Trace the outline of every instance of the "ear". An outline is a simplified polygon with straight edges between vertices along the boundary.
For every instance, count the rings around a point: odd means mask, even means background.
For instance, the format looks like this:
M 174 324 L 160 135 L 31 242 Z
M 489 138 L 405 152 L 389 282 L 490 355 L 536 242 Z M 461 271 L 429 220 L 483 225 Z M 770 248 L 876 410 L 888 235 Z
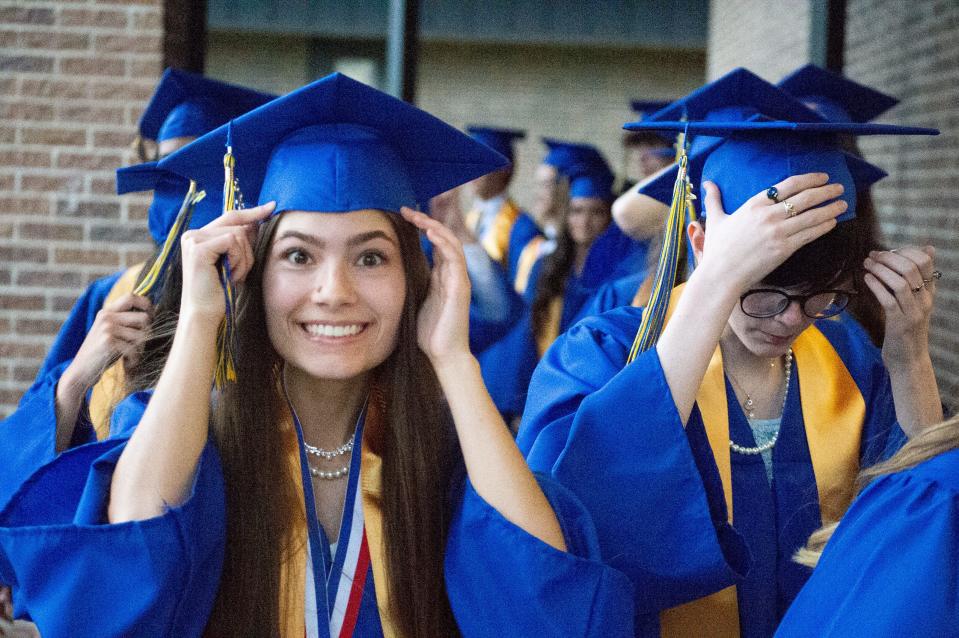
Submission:
M 687 228 L 687 236 L 692 247 L 697 265 L 701 262 L 705 239 L 705 227 L 698 221 L 692 221 Z

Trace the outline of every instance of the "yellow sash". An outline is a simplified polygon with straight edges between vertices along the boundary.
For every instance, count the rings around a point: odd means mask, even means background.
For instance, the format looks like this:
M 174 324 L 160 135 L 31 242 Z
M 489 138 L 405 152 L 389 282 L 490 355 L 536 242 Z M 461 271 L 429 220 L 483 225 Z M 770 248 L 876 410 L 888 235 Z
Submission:
M 494 219 L 490 227 L 485 232 L 483 237 L 477 237 L 490 257 L 505 267 L 508 265 L 510 236 L 515 222 L 520 214 L 520 210 L 513 201 L 507 198 Z M 473 209 L 466 214 L 466 223 L 471 232 L 476 233 L 480 220 L 480 209 Z
M 540 251 L 542 244 L 545 240 L 544 236 L 539 235 L 532 238 L 521 251 L 517 264 L 517 270 L 514 282 L 514 288 L 518 294 L 523 295 L 528 287 L 531 273 L 534 266 L 540 255 Z
M 400 635 L 390 618 L 385 546 L 382 528 L 381 492 L 382 478 L 381 474 L 382 462 L 378 445 L 384 420 L 384 404 L 371 398 L 364 426 L 362 450 L 360 486 L 362 491 L 364 522 L 381 624 L 385 638 L 398 638 Z M 294 523 L 292 548 L 285 563 L 281 567 L 281 582 L 287 585 L 280 591 L 280 603 L 282 626 L 280 635 L 286 638 L 302 638 L 305 633 L 305 599 L 307 547 L 308 532 L 305 517 L 299 517 Z M 285 411 L 282 433 L 289 460 L 291 480 L 299 483 L 302 475 L 297 437 L 289 412 Z M 302 490 L 298 490 L 299 500 L 299 512 L 305 512 L 305 502 Z
M 650 273 L 642 282 L 636 293 L 631 303 L 632 306 L 641 308 L 645 307 L 649 300 L 652 291 L 653 281 L 655 277 L 655 273 Z
M 546 351 L 559 335 L 559 328 L 563 307 L 563 296 L 555 296 L 550 302 L 544 328 L 536 338 L 537 344 L 538 355 L 541 359 Z
M 114 406 L 124 398 L 125 378 L 123 363 L 122 359 L 115 362 L 105 370 L 98 381 L 92 389 L 89 407 L 90 418 L 98 440 L 104 440 L 109 434 L 110 419 Z M 145 263 L 141 263 L 127 269 L 114 284 L 103 303 L 104 307 L 108 305 L 123 295 L 133 292 L 137 278 Z
M 795 365 L 800 378 L 800 396 L 806 433 L 819 499 L 822 521 L 838 520 L 850 503 L 855 478 L 858 472 L 861 431 L 865 418 L 865 401 L 845 365 L 823 334 L 814 326 L 809 326 L 792 345 Z M 708 596 L 661 612 L 661 635 L 665 637 L 700 636 L 708 626 L 710 636 L 722 638 L 740 636 L 737 594 L 734 585 Z M 717 345 L 696 398 L 723 487 L 730 523 L 733 515 L 733 503 L 727 398 L 720 350 Z M 667 312 L 668 322 L 684 287 L 678 286 L 673 292 Z

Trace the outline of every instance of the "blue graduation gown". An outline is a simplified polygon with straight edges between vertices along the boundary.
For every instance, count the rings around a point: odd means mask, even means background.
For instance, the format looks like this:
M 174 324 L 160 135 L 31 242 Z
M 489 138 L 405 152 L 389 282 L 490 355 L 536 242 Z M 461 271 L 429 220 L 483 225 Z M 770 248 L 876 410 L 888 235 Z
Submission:
M 743 636 L 768 636 L 808 576 L 790 557 L 821 524 L 816 484 L 806 439 L 798 388 L 803 379 L 797 372 L 790 387 L 779 440 L 773 454 L 774 480 L 771 488 L 760 456 L 732 455 L 733 531 L 728 527 L 722 487 L 697 405 L 684 431 L 655 349 L 643 353 L 630 366 L 623 367 L 642 316 L 642 309 L 625 307 L 580 322 L 553 345 L 534 373 L 518 442 L 533 469 L 548 473 L 578 496 L 595 520 L 604 559 L 631 577 L 637 590 L 637 635 L 658 634 L 658 611 L 701 597 L 735 583 L 738 589 L 741 628 Z M 824 321 L 817 324 L 848 368 L 868 407 L 862 430 L 861 465 L 867 465 L 896 449 L 905 439 L 895 423 L 889 381 L 876 348 L 851 336 L 840 322 Z M 730 437 L 742 446 L 755 446 L 750 429 L 726 379 Z M 740 533 L 752 558 L 747 561 Z
M 93 281 L 78 299 L 56 337 L 42 364 L 32 385 L 22 396 L 16 411 L 0 422 L 0 455 L 5 460 L 0 466 L 0 507 L 6 502 L 17 486 L 38 468 L 51 460 L 55 456 L 56 434 L 55 392 L 58 381 L 79 350 L 105 300 L 113 287 L 125 271 L 121 271 Z M 94 441 L 96 436 L 92 426 L 83 410 L 70 443 L 70 447 Z
M 523 294 L 526 307 L 522 317 L 506 337 L 496 343 L 479 358 L 484 380 L 492 398 L 507 422 L 521 414 L 526 401 L 530 380 L 539 358 L 538 350 L 531 323 L 531 308 L 535 299 L 545 256 L 539 258 L 532 267 L 528 285 Z M 565 332 L 579 317 L 599 288 L 604 284 L 636 267 L 645 260 L 645 246 L 629 238 L 613 223 L 591 245 L 581 273 L 569 273 L 564 287 L 562 308 L 558 329 L 559 334 Z
M 54 366 L 35 382 L 28 393 L 24 395 L 17 409 L 0 423 L 0 456 L 4 459 L 0 465 L 0 506 L 6 503 L 11 495 L 27 477 L 56 456 L 56 409 L 55 400 L 57 383 L 72 359 L 68 359 Z M 83 410 L 81 412 L 70 443 L 72 447 L 97 440 L 95 430 Z
M 826 638 L 865 636 L 872 638 L 891 638 L 901 636 L 955 636 L 959 631 L 959 450 L 953 449 L 901 473 L 881 477 L 868 486 L 853 503 L 826 547 L 818 566 L 787 612 L 776 634 L 777 638 L 816 636 Z
M 616 308 L 631 305 L 635 296 L 646 277 L 646 270 L 638 272 L 615 280 L 605 284 L 598 289 L 592 299 L 577 316 L 576 322 L 586 317 L 599 315 Z
M 12 585 L 17 617 L 34 620 L 45 638 L 130 635 L 201 636 L 214 602 L 223 562 L 226 511 L 222 472 L 215 446 L 210 443 L 203 452 L 191 496 L 184 504 L 150 520 L 104 525 L 112 472 L 130 432 L 117 425 L 118 435 L 64 453 L 29 478 L 0 513 L 0 581 Z M 625 576 L 598 561 L 596 538 L 587 514 L 570 493 L 544 477 L 542 486 L 559 517 L 570 552 L 558 552 L 507 521 L 466 483 L 458 487 L 447 548 L 446 577 L 451 604 L 464 637 L 516 635 L 518 626 L 531 630 L 522 635 L 566 636 L 568 628 L 576 628 L 576 635 L 630 637 L 633 590 Z M 355 636 L 380 637 L 372 569 L 368 570 Z M 146 399 L 134 395 L 129 419 L 138 421 Z M 516 601 L 522 604 L 494 604 L 490 601 Z

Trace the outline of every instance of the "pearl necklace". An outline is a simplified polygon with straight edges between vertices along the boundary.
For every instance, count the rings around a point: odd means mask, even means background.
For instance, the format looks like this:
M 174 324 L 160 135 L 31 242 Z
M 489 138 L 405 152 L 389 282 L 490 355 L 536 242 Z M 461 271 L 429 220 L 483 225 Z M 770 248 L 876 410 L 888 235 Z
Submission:
M 780 427 L 772 437 L 764 443 L 755 447 L 747 447 L 738 445 L 730 439 L 729 443 L 731 450 L 737 453 L 747 455 L 757 455 L 772 449 L 777 443 L 781 428 L 781 420 Z M 780 418 L 784 412 L 788 395 L 788 391 L 791 373 L 793 354 L 791 347 L 787 352 L 784 365 L 785 376 L 782 393 L 783 394 Z M 747 418 L 753 419 L 755 403 L 751 397 L 733 377 L 727 369 L 726 373 L 737 388 L 747 396 L 742 406 Z
M 327 450 L 323 448 L 310 445 L 304 441 L 304 447 L 307 453 L 321 458 L 325 460 L 330 460 L 353 451 L 355 435 L 355 431 L 346 443 L 332 450 Z M 349 464 L 332 471 L 324 471 L 310 465 L 309 468 L 312 477 L 328 480 L 336 480 L 349 474 Z

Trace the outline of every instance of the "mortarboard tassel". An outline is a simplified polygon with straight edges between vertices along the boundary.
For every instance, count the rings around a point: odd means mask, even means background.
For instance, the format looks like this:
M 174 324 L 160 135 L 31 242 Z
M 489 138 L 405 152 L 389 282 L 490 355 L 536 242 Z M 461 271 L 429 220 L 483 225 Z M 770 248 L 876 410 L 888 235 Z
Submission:
M 189 226 L 195 205 L 205 197 L 205 191 L 197 191 L 195 182 L 191 180 L 189 184 L 189 188 L 178 213 L 163 245 L 134 291 L 135 295 L 148 296 L 154 305 L 158 302 L 168 274 L 170 265 L 176 257 L 182 235 Z
M 219 265 L 219 278 L 224 292 L 226 312 L 218 333 L 217 352 L 217 364 L 214 377 L 216 389 L 221 389 L 229 382 L 236 380 L 235 363 L 235 311 L 236 289 L 231 277 L 231 271 L 228 257 L 224 254 Z M 235 159 L 232 152 L 231 123 L 228 127 L 226 151 L 223 157 L 224 175 L 223 214 L 243 208 L 242 194 L 239 189 L 235 174 Z
M 662 247 L 649 300 L 645 308 L 641 323 L 629 353 L 627 363 L 631 363 L 639 354 L 651 348 L 656 342 L 663 328 L 671 291 L 675 284 L 681 250 L 684 242 L 684 225 L 691 214 L 691 201 L 694 197 L 687 173 L 688 157 L 683 139 L 681 147 L 678 140 L 679 154 L 679 168 L 674 186 L 673 196 L 663 235 Z

